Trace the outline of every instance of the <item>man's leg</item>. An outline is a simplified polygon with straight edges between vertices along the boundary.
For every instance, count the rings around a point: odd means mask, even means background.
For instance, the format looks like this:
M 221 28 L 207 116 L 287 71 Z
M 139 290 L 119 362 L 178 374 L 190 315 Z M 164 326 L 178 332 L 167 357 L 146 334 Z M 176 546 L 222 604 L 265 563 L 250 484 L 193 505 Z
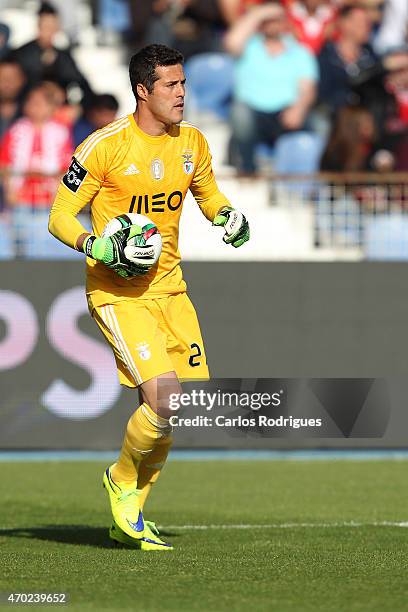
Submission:
M 140 395 L 143 402 L 131 417 L 128 422 L 119 459 L 111 470 L 112 476 L 115 481 L 129 483 L 136 482 L 138 490 L 148 484 L 154 475 L 153 481 L 157 479 L 160 470 L 167 456 L 171 443 L 171 427 L 169 423 L 169 417 L 175 412 L 169 409 L 169 396 L 173 393 L 181 393 L 181 387 L 175 372 L 173 371 L 158 376 L 139 385 Z M 148 493 L 143 494 L 143 504 Z
M 260 112 L 256 112 L 256 119 L 259 131 L 262 135 L 262 142 L 273 146 L 278 137 L 287 132 L 282 123 L 281 118 L 281 112 Z
M 116 359 L 120 382 L 128 387 L 139 388 L 142 394 L 142 403 L 129 420 L 126 429 L 122 448 L 118 462 L 106 470 L 103 479 L 104 486 L 109 495 L 112 513 L 116 525 L 131 538 L 141 539 L 144 535 L 145 528 L 141 506 L 141 492 L 137 485 L 139 467 L 143 459 L 151 453 L 157 441 L 167 437 L 170 432 L 168 406 L 168 394 L 179 390 L 179 383 L 172 363 L 166 351 L 166 337 L 159 325 L 160 312 L 153 301 L 148 303 L 128 300 L 123 302 L 91 308 L 93 316 L 112 348 Z
M 144 457 L 139 466 L 138 477 L 138 487 L 140 491 L 140 505 L 143 512 L 146 500 L 150 493 L 153 486 L 157 481 L 166 462 L 173 440 L 171 433 L 168 435 L 164 436 L 158 440 L 153 450 L 148 456 Z M 144 400 L 140 389 L 139 391 L 139 396 L 140 404 L 142 404 Z
M 126 301 L 91 309 L 92 314 L 114 351 L 121 383 L 129 387 L 139 387 L 141 404 L 127 424 L 122 450 L 117 463 L 109 468 L 104 478 L 111 500 L 112 511 L 115 521 L 111 529 L 111 537 L 122 542 L 122 535 L 117 528 L 134 538 L 140 538 L 142 548 L 151 546 L 156 550 L 167 546 L 152 532 L 151 523 L 145 520 L 145 534 L 133 534 L 123 520 L 122 507 L 117 511 L 117 500 L 130 490 L 133 500 L 129 507 L 133 514 L 132 522 L 136 521 L 153 483 L 157 480 L 171 445 L 169 418 L 174 412 L 170 407 L 170 395 L 182 392 L 176 372 L 183 379 L 208 378 L 208 372 L 202 340 L 197 318 L 193 305 L 185 294 L 178 295 L 147 302 Z
M 175 372 L 168 372 L 140 385 L 140 397 L 145 400 L 131 417 L 128 423 L 120 456 L 118 462 L 109 469 L 113 480 L 122 488 L 135 486 L 137 493 L 137 505 L 138 511 L 142 512 L 144 504 L 153 484 L 157 479 L 166 460 L 172 441 L 169 420 L 171 413 L 169 409 L 169 394 L 174 393 L 180 393 L 181 389 Z M 111 539 L 117 542 L 146 550 L 172 550 L 171 546 L 160 539 L 155 523 L 144 520 L 144 532 L 141 538 L 132 542 L 129 535 L 117 521 L 114 514 L 114 521 L 109 532 Z
M 164 466 L 173 441 L 172 436 L 168 435 L 158 441 L 149 456 L 143 459 L 139 467 L 138 482 L 138 489 L 140 489 L 140 506 L 143 511 L 147 499 L 153 486 L 157 481 Z
M 159 538 L 158 531 L 154 523 L 144 520 L 143 515 L 143 506 L 153 483 L 158 477 L 167 456 L 171 443 L 171 427 L 169 421 L 169 393 L 180 393 L 180 387 L 175 371 L 158 376 L 142 384 L 140 390 L 143 399 L 148 400 L 143 402 L 131 417 L 128 422 L 120 455 L 118 462 L 106 470 L 104 477 L 104 484 L 110 498 L 113 520 L 109 533 L 112 540 L 146 550 L 168 550 L 172 547 Z M 160 417 L 159 411 L 166 416 Z
M 255 155 L 256 146 L 259 141 L 257 122 L 255 111 L 245 104 L 236 102 L 232 106 L 231 121 L 232 127 L 231 148 L 234 155 L 234 148 L 238 154 L 238 169 L 245 173 L 252 174 L 256 172 Z

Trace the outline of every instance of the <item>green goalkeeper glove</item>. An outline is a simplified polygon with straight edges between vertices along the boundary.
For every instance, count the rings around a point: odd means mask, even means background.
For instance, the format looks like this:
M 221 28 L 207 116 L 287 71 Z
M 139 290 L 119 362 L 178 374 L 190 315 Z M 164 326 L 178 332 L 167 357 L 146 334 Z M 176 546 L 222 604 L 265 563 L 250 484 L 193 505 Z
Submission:
M 244 215 L 238 211 L 230 207 L 222 207 L 213 220 L 213 225 L 218 226 L 223 226 L 225 230 L 225 234 L 223 238 L 224 242 L 237 248 L 247 241 L 249 240 L 250 234 L 249 225 Z
M 150 265 L 143 265 L 142 261 L 138 261 L 139 257 L 143 257 L 146 264 L 146 258 L 143 253 L 146 249 L 150 251 L 152 247 L 136 246 L 131 246 L 127 244 L 130 239 L 143 233 L 142 228 L 136 225 L 133 225 L 117 231 L 109 237 L 99 238 L 94 235 L 88 236 L 85 240 L 82 247 L 85 254 L 89 257 L 103 263 L 108 267 L 112 269 L 119 275 L 125 278 L 129 278 L 140 275 L 146 274 L 150 269 Z

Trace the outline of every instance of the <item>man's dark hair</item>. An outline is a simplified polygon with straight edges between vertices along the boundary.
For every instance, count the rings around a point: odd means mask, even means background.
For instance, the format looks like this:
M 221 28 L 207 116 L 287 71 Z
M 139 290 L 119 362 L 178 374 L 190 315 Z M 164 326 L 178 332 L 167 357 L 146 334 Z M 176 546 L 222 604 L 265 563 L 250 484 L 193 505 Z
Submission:
M 161 44 L 153 44 L 145 47 L 131 57 L 129 68 L 129 73 L 132 90 L 137 100 L 138 99 L 137 90 L 137 84 L 143 84 L 150 94 L 153 90 L 154 82 L 159 79 L 156 73 L 156 68 L 160 66 L 171 66 L 184 63 L 184 56 L 177 50 Z
M 47 87 L 46 82 L 39 82 L 34 84 L 26 90 L 24 101 L 26 101 L 30 95 L 36 92 L 42 93 L 47 102 L 51 105 L 55 106 L 55 100 L 53 92 Z
M 366 7 L 362 4 L 358 3 L 353 3 L 355 4 L 347 4 L 343 6 L 339 9 L 337 14 L 339 19 L 346 18 L 356 10 L 361 10 L 365 11 Z
M 96 94 L 91 98 L 89 106 L 89 110 L 97 109 L 98 110 L 105 109 L 113 111 L 117 111 L 119 107 L 119 104 L 117 99 L 114 95 L 105 93 L 107 94 Z
M 52 15 L 56 16 L 58 15 L 58 11 L 57 10 L 51 3 L 45 1 L 43 2 L 42 2 L 40 6 L 37 14 L 38 16 L 47 15 Z
M 14 52 L 9 52 L 6 56 L 0 59 L 0 66 L 5 65 L 17 65 L 22 72 L 24 72 L 20 64 L 17 59 L 13 53 Z

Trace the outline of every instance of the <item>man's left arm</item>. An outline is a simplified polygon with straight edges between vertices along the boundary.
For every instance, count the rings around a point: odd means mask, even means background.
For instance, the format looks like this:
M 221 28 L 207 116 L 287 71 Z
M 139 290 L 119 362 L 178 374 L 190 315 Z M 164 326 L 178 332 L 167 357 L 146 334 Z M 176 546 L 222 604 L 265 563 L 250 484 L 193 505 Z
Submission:
M 316 82 L 306 79 L 300 79 L 298 86 L 298 97 L 295 103 L 291 106 L 285 109 L 281 114 L 282 122 L 285 128 L 292 130 L 297 130 L 302 127 L 311 108 L 316 98 Z
M 285 109 L 281 114 L 281 120 L 284 127 L 290 130 L 297 130 L 301 129 L 316 98 L 317 90 L 317 85 L 319 78 L 319 69 L 317 59 L 305 48 L 298 50 L 298 56 L 297 67 L 298 73 L 297 94 L 297 98 L 293 105 Z
M 225 233 L 223 239 L 225 243 L 230 243 L 235 247 L 240 246 L 249 239 L 249 228 L 248 223 L 244 215 L 232 207 L 230 202 L 226 197 L 219 189 L 215 179 L 212 167 L 211 156 L 206 140 L 203 136 L 200 145 L 200 155 L 191 185 L 190 190 L 205 217 L 215 225 L 224 227 Z

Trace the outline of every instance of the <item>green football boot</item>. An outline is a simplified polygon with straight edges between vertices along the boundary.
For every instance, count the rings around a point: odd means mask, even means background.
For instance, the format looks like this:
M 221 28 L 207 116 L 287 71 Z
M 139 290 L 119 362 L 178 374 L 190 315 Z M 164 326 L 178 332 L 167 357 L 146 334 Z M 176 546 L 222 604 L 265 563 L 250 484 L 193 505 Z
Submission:
M 159 536 L 159 531 L 154 522 L 150 521 L 144 520 L 144 534 L 142 538 L 138 539 L 130 538 L 116 523 L 114 519 L 109 531 L 109 536 L 115 543 L 145 551 L 162 550 L 173 550 L 173 546 L 163 541 Z
M 113 480 L 111 473 L 111 467 L 106 469 L 103 478 L 103 485 L 109 496 L 113 518 L 117 526 L 131 539 L 139 539 L 143 537 L 145 531 L 143 516 L 139 503 L 140 491 L 136 489 L 135 484 L 118 483 Z

